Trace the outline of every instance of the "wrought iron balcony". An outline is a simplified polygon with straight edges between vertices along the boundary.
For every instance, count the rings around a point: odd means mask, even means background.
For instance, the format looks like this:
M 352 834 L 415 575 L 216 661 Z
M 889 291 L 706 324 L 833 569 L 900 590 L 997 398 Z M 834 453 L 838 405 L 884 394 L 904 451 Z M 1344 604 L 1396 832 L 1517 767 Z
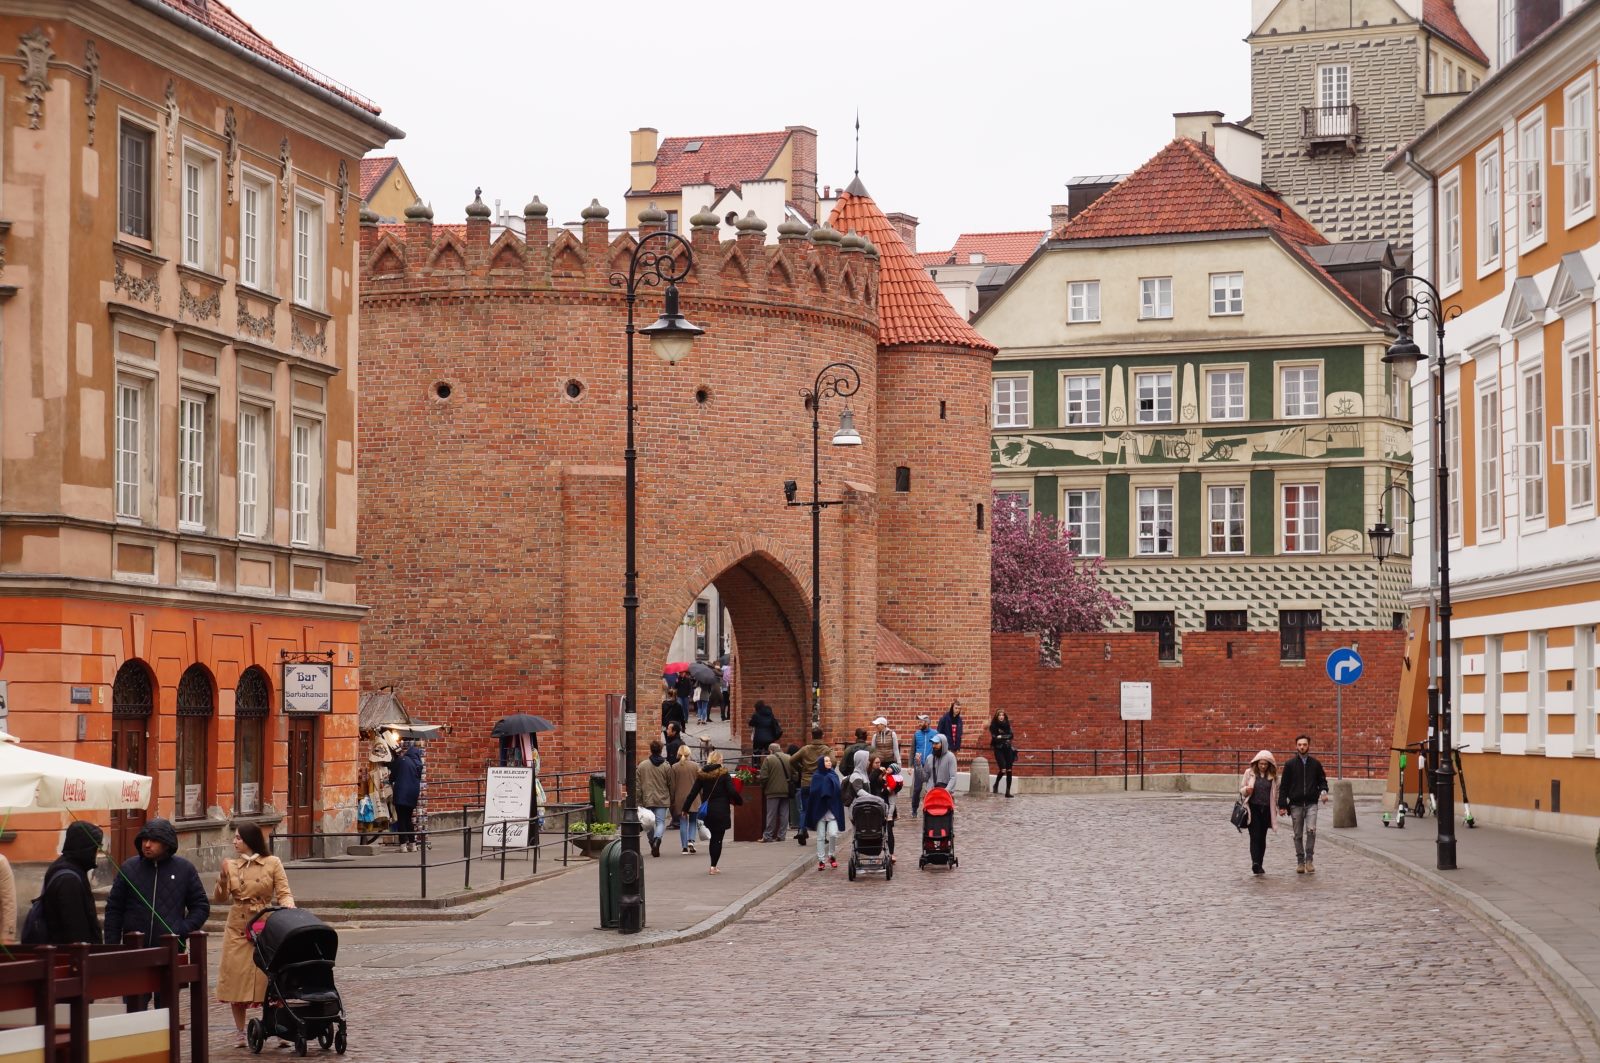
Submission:
M 1359 107 L 1353 103 L 1328 106 L 1303 106 L 1303 138 L 1314 147 L 1321 145 L 1333 145 L 1353 147 L 1360 137 Z

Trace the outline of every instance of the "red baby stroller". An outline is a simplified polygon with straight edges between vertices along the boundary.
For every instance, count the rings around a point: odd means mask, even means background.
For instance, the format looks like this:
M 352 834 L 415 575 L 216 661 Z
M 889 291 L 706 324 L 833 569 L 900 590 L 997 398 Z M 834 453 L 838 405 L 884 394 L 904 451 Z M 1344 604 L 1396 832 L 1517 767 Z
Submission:
M 951 794 L 945 788 L 933 788 L 923 800 L 922 852 L 919 861 L 919 869 L 925 870 L 930 863 L 952 869 L 960 865 L 954 849 L 953 810 L 954 806 Z

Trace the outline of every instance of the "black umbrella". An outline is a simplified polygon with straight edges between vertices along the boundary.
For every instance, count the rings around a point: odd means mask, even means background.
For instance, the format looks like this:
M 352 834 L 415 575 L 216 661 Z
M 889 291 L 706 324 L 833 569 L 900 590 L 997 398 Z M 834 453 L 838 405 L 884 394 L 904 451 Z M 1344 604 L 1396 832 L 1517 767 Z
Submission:
M 720 672 L 703 661 L 697 661 L 690 665 L 689 672 L 692 679 L 703 685 L 712 685 L 720 683 Z
M 556 725 L 541 717 L 520 713 L 501 718 L 494 726 L 491 733 L 496 737 L 504 737 L 523 734 L 534 734 L 545 731 L 554 730 Z

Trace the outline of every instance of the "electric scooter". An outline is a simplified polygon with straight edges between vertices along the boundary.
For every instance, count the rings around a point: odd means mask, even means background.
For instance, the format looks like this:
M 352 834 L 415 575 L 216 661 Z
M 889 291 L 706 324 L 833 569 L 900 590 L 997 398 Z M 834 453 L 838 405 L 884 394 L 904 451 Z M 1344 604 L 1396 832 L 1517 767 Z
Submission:
M 1382 826 L 1387 828 L 1392 826 L 1403 830 L 1408 809 L 1404 791 L 1409 747 L 1390 747 L 1400 753 L 1399 764 L 1399 778 L 1401 790 L 1395 811 L 1392 818 L 1390 813 L 1386 811 L 1382 815 Z
M 1469 828 L 1475 828 L 1476 822 L 1471 810 L 1465 781 L 1464 770 L 1461 754 L 1463 747 L 1457 746 L 1452 749 L 1456 773 L 1457 783 L 1461 794 L 1464 823 Z

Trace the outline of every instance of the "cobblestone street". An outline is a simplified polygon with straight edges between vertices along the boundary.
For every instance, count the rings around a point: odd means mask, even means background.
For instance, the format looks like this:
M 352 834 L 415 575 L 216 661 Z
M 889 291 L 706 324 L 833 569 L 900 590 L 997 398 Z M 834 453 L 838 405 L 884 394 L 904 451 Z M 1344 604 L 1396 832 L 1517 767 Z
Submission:
M 620 956 L 495 972 L 343 982 L 353 1060 L 402 1061 L 916 1058 L 930 1050 L 966 1059 L 1231 1060 L 1248 1055 L 1297 1060 L 1600 1060 L 1593 1035 L 1548 980 L 1482 925 L 1382 864 L 1324 841 L 1314 877 L 1296 877 L 1288 829 L 1272 838 L 1265 878 L 1250 876 L 1245 838 L 1226 824 L 1226 805 L 1214 798 L 1116 796 L 963 799 L 958 807 L 958 871 L 917 871 L 913 828 L 904 830 L 898 874 L 891 883 L 811 870 L 739 922 L 705 940 Z M 239 1058 L 224 1009 L 212 1008 L 217 1058 Z M 747 846 L 730 846 L 724 862 L 737 863 Z

